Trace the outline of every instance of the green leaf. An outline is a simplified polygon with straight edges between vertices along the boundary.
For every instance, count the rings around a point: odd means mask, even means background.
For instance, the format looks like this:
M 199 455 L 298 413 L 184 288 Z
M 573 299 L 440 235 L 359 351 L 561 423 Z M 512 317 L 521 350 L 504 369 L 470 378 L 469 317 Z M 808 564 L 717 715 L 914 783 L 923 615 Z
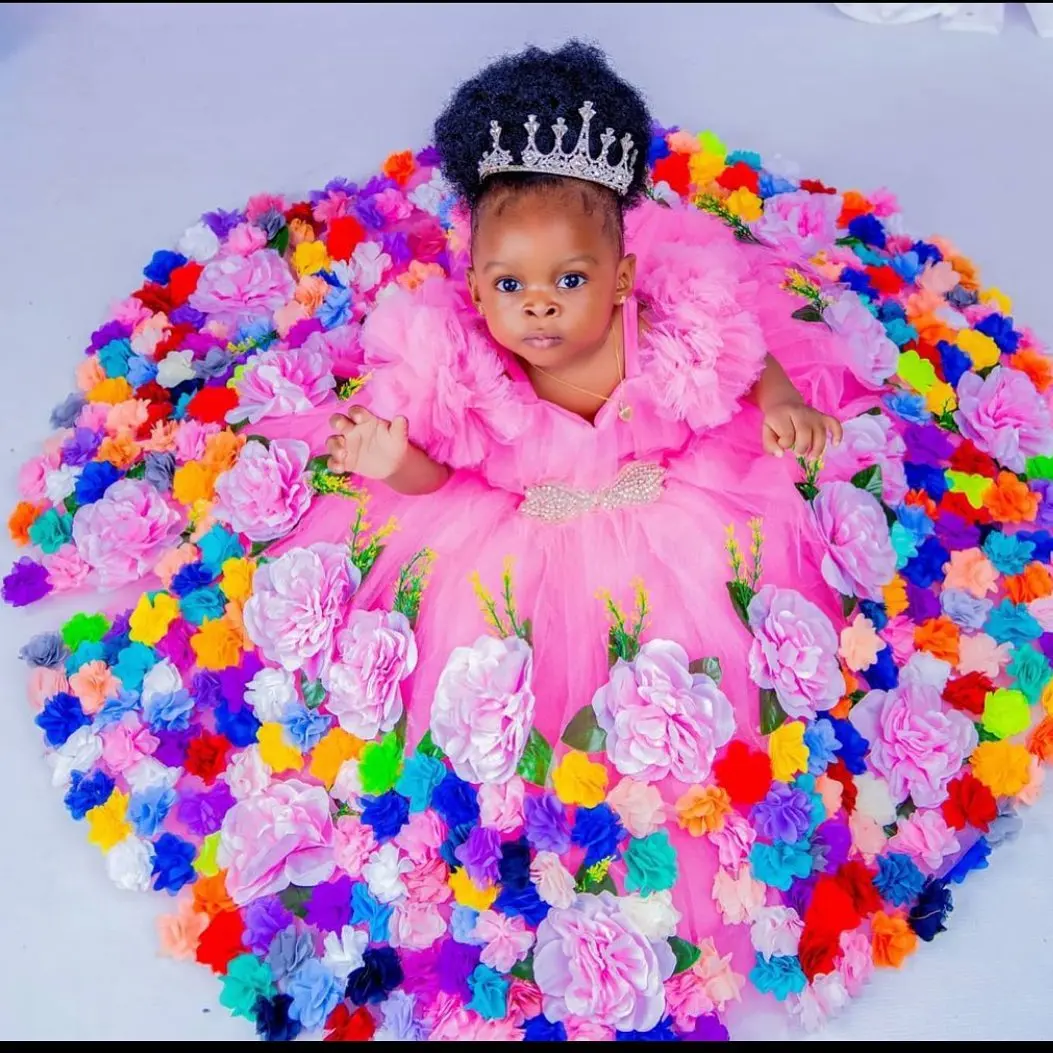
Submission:
M 531 953 L 527 958 L 516 963 L 510 970 L 510 975 L 527 982 L 534 982 L 534 957 Z
M 251 559 L 255 559 L 261 555 L 273 543 L 270 541 L 258 541 L 253 544 L 249 554 Z
M 286 909 L 301 918 L 305 916 L 307 911 L 307 904 L 311 897 L 313 889 L 309 888 L 303 888 L 295 886 L 289 886 L 277 896 Z
M 676 958 L 674 974 L 678 974 L 688 970 L 701 958 L 701 951 L 699 947 L 677 936 L 672 936 L 667 941 Z
M 416 751 L 422 755 L 434 758 L 443 761 L 446 759 L 445 753 L 434 743 L 430 729 L 428 729 L 417 745 Z
M 705 675 L 709 677 L 719 686 L 722 678 L 722 670 L 720 662 L 716 657 L 707 657 L 691 662 L 689 666 L 689 672 L 694 675 Z
M 1046 479 L 1053 480 L 1053 457 L 1041 455 L 1029 458 L 1026 463 L 1026 472 L 1029 477 L 1033 479 Z
M 576 888 L 579 893 L 596 894 L 603 892 L 608 892 L 614 895 L 618 895 L 617 888 L 608 870 L 604 873 L 603 877 L 597 880 L 588 873 L 589 869 L 583 863 L 575 876 Z
M 869 493 L 881 502 L 883 498 L 883 479 L 880 465 L 875 465 L 862 470 L 852 477 L 851 481 L 854 486 Z
M 561 741 L 570 748 L 588 754 L 604 751 L 606 744 L 606 733 L 599 725 L 593 707 L 587 704 L 573 717 L 566 727 L 561 737 Z
M 141 461 L 128 470 L 126 474 L 126 478 L 141 479 L 145 477 L 146 469 L 145 461 Z
M 977 724 L 976 727 L 979 741 L 983 742 L 1000 741 L 999 736 L 988 729 L 981 724 Z
M 779 703 L 775 692 L 770 689 L 761 689 L 760 695 L 761 731 L 762 735 L 769 735 L 784 723 L 787 716 Z
M 393 731 L 394 736 L 400 751 L 404 754 L 405 750 L 408 716 L 404 710 Z
M 853 236 L 846 236 L 836 240 L 835 245 L 854 248 L 857 246 L 862 245 L 862 241 L 858 238 Z
M 806 482 L 799 482 L 794 485 L 798 491 L 807 502 L 811 503 L 819 493 L 819 488 L 812 483 Z
M 303 686 L 303 693 L 305 705 L 309 708 L 314 709 L 321 705 L 326 696 L 326 691 L 320 680 L 305 682 Z
M 319 455 L 310 459 L 307 463 L 307 472 L 322 472 L 327 471 L 328 459 L 328 455 Z
M 841 600 L 842 614 L 846 620 L 851 617 L 857 606 L 857 598 L 853 596 L 842 595 Z
M 908 818 L 916 812 L 917 808 L 912 799 L 909 797 L 897 807 L 896 814 L 901 818 Z
M 553 753 L 552 748 L 536 728 L 532 728 L 529 735 L 523 755 L 515 772 L 526 781 L 538 786 L 544 786 L 552 759 Z
M 727 588 L 733 607 L 745 626 L 749 628 L 748 606 L 754 595 L 753 591 L 746 583 L 739 581 L 732 581 L 727 583 Z
M 79 506 L 76 497 L 72 494 L 66 498 L 63 506 L 68 514 L 73 515 L 75 514 Z
M 267 247 L 274 250 L 280 255 L 284 255 L 288 248 L 290 237 L 290 232 L 287 225 L 283 225 L 268 242 Z
M 797 320 L 812 323 L 820 323 L 824 321 L 823 312 L 814 304 L 810 303 L 792 312 L 792 317 Z

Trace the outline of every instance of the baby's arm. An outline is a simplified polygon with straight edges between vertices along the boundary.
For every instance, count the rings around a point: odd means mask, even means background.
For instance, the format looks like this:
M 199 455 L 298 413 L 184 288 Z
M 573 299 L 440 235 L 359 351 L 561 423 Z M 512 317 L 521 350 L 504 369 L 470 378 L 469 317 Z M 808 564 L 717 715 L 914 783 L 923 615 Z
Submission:
M 409 442 L 407 420 L 399 416 L 390 423 L 374 415 L 363 407 L 352 407 L 346 416 L 336 414 L 329 422 L 336 433 L 326 441 L 330 469 L 335 472 L 356 474 L 365 478 L 382 481 L 397 492 L 408 495 L 423 495 L 438 491 L 451 475 L 447 467 L 436 462 L 423 451 Z
M 796 455 L 813 460 L 818 459 L 825 450 L 828 432 L 836 445 L 842 440 L 842 428 L 840 422 L 806 405 L 802 396 L 778 361 L 768 353 L 764 369 L 751 392 L 751 397 L 764 416 L 763 439 L 765 450 L 778 456 L 792 448 Z

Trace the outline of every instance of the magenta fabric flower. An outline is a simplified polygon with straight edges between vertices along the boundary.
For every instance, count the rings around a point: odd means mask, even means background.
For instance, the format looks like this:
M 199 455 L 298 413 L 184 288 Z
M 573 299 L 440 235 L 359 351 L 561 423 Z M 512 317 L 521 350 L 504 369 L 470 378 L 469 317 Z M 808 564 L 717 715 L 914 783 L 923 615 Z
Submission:
M 938 688 L 923 683 L 907 681 L 893 691 L 871 691 L 853 709 L 849 720 L 871 745 L 869 765 L 887 781 L 893 801 L 898 804 L 909 796 L 918 808 L 931 808 L 939 805 L 947 798 L 947 785 L 955 778 L 978 743 L 976 727 L 964 713 L 944 706 Z
M 570 909 L 552 909 L 538 927 L 534 958 L 534 981 L 542 992 L 545 1015 L 553 1022 L 570 1017 L 583 1018 L 624 1031 L 647 1031 L 656 1026 L 666 1012 L 664 984 L 675 968 L 675 956 L 665 940 L 648 940 L 621 911 L 618 899 L 607 892 L 599 895 L 580 894 Z
M 392 730 L 403 714 L 401 682 L 415 670 L 418 654 L 414 633 L 407 618 L 399 612 L 353 610 L 336 639 L 336 651 L 333 663 L 326 672 L 323 681 L 329 693 L 325 708 L 335 717 L 344 730 L 363 740 L 371 740 Z
M 846 364 L 860 382 L 874 388 L 880 387 L 895 371 L 898 362 L 899 348 L 888 336 L 882 323 L 867 310 L 855 294 L 847 292 L 824 310 L 824 319 L 839 339 L 838 343 L 845 353 Z
M 280 783 L 273 783 L 260 793 L 238 802 L 224 815 L 218 853 L 219 865 L 226 869 L 226 887 L 234 902 L 240 905 L 262 897 L 280 892 L 289 886 L 310 887 L 326 881 L 334 871 L 334 833 L 328 792 L 321 786 L 313 786 L 296 779 Z
M 655 639 L 643 645 L 632 663 L 620 659 L 612 668 L 607 683 L 597 691 L 591 702 L 600 726 L 607 734 L 606 748 L 609 759 L 619 773 L 649 782 L 660 781 L 669 775 L 684 783 L 702 782 L 708 775 L 717 750 L 730 740 L 736 726 L 730 702 L 709 676 L 690 673 L 688 655 L 676 642 Z
M 234 466 L 218 478 L 215 485 L 216 500 L 213 506 L 213 516 L 255 542 L 275 540 L 288 534 L 309 508 L 313 493 L 305 475 L 310 453 L 309 445 L 297 440 L 279 439 L 268 445 L 251 440 L 243 447 Z
M 842 203 L 840 196 L 814 194 L 804 191 L 775 194 L 766 200 L 763 215 L 754 228 L 755 233 L 764 241 L 781 250 L 808 258 L 832 244 L 838 235 L 836 226 Z
M 822 561 L 822 574 L 827 583 L 844 595 L 857 595 L 864 599 L 880 600 L 882 587 L 890 581 L 896 569 L 896 558 L 891 542 L 887 520 L 880 504 L 872 495 L 847 482 L 833 482 L 822 487 L 812 506 L 818 530 L 828 550 Z
M 168 546 L 183 530 L 184 518 L 171 507 L 155 488 L 142 480 L 123 479 L 111 485 L 101 499 L 78 509 L 74 517 L 72 532 L 77 552 L 93 571 L 98 585 L 110 588 L 135 581 L 152 567 Z
M 447 754 L 458 777 L 474 783 L 502 783 L 513 777 L 524 750 L 533 720 L 535 700 L 532 688 L 533 654 L 528 644 L 517 637 L 502 639 L 481 636 L 472 646 L 456 648 L 447 662 L 435 691 L 430 726 L 434 742 Z
M 292 673 L 303 668 L 309 677 L 319 677 L 329 665 L 336 634 L 343 624 L 351 599 L 361 580 L 360 572 L 348 562 L 344 546 L 319 543 L 307 548 L 293 549 L 277 559 L 258 568 L 253 578 L 253 594 L 244 607 L 245 630 L 264 656 Z
M 961 379 L 957 387 L 959 407 L 955 417 L 963 435 L 1012 471 L 1023 472 L 1029 457 L 1053 454 L 1053 436 L 1049 409 L 1029 378 L 1019 370 L 996 366 L 985 379 L 974 373 L 967 373 Z
M 814 719 L 816 713 L 832 708 L 844 694 L 845 684 L 837 658 L 839 640 L 832 623 L 820 609 L 797 592 L 768 585 L 758 592 L 749 605 L 748 616 L 754 639 L 749 655 L 750 676 L 759 687 L 774 690 L 782 708 L 789 717 Z
M 324 344 L 312 337 L 304 346 L 293 349 L 277 349 L 264 352 L 256 357 L 237 380 L 234 385 L 239 397 L 238 405 L 227 415 L 228 423 L 248 422 L 253 424 L 265 418 L 284 416 L 307 411 L 325 401 L 335 384 L 330 356 L 326 352 Z
M 189 301 L 191 307 L 208 315 L 214 320 L 236 325 L 267 317 L 290 300 L 295 290 L 295 283 L 282 257 L 272 250 L 262 249 L 247 255 L 228 255 L 213 259 L 205 267 L 200 276 L 197 287 Z

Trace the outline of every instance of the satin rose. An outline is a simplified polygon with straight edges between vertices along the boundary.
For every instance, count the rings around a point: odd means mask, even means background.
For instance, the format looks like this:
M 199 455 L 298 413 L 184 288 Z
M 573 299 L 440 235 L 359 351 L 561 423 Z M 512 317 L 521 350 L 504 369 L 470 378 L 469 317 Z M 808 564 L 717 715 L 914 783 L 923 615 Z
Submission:
M 272 250 L 261 249 L 248 255 L 224 255 L 213 259 L 206 265 L 199 278 L 197 286 L 189 301 L 191 307 L 210 316 L 210 320 L 237 326 L 266 317 L 291 299 L 295 290 L 295 283 L 282 257 Z
M 235 382 L 234 386 L 239 396 L 238 405 L 228 413 L 227 420 L 231 423 L 249 422 L 253 424 L 268 417 L 289 416 L 309 410 L 323 402 L 335 385 L 330 358 L 323 348 L 310 342 L 304 346 L 292 349 L 283 348 L 264 352 L 256 357 Z
M 847 482 L 832 482 L 822 487 L 812 505 L 817 527 L 827 549 L 821 567 L 824 580 L 843 595 L 858 595 L 863 598 L 881 601 L 882 587 L 890 581 L 896 571 L 896 556 L 891 543 L 887 520 L 880 504 L 872 495 Z

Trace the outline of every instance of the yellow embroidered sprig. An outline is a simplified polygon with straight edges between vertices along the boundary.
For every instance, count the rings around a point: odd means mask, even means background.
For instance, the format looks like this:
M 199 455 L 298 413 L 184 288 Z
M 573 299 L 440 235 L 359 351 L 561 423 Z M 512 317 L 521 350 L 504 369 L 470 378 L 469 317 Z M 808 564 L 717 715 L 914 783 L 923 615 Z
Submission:
M 531 639 L 531 625 L 529 620 L 520 621 L 514 596 L 513 577 L 514 560 L 510 557 L 505 560 L 502 575 L 502 589 L 501 596 L 504 608 L 503 616 L 498 609 L 497 601 L 482 582 L 481 576 L 476 570 L 470 574 L 470 581 L 484 617 L 496 634 L 502 638 L 517 636 L 529 643 Z

